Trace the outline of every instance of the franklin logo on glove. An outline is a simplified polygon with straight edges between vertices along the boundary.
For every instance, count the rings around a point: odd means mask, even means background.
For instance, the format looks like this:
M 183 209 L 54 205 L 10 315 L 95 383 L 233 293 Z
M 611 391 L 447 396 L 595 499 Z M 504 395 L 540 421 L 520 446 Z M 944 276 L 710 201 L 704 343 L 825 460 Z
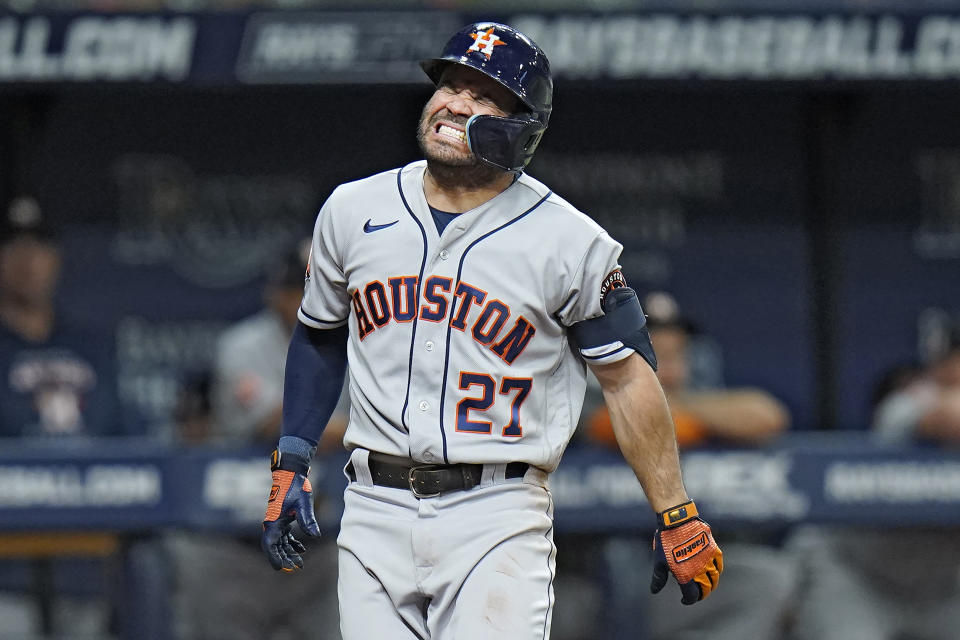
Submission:
M 691 541 L 689 541 L 674 549 L 673 554 L 677 562 L 682 562 L 690 559 L 697 552 L 707 545 L 707 538 L 705 533 L 701 533 Z

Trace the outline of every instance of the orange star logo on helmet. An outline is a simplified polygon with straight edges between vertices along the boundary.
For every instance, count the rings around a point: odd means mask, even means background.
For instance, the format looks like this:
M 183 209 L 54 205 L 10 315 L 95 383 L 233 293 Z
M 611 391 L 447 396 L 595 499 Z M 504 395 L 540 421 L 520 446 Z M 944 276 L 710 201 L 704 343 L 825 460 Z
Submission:
M 489 61 L 495 46 L 506 45 L 507 43 L 499 39 L 494 32 L 494 27 L 491 27 L 485 31 L 475 33 L 471 33 L 470 37 L 474 39 L 474 44 L 466 51 L 478 51 L 484 54 Z

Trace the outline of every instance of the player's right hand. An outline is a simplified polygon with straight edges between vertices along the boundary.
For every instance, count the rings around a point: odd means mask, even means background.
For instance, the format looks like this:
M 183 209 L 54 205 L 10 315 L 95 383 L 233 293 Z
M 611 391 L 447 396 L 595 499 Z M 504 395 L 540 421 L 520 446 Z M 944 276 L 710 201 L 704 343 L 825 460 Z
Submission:
M 262 530 L 261 547 L 275 570 L 294 571 L 303 567 L 302 555 L 307 550 L 289 531 L 295 518 L 304 532 L 313 537 L 319 537 L 321 533 L 314 512 L 312 488 L 308 478 L 309 460 L 290 453 L 284 454 L 274 451 L 271 459 L 272 485 Z
M 665 585 L 669 575 L 673 574 L 680 587 L 682 596 L 681 603 L 687 605 L 693 604 L 708 597 L 717 586 L 723 570 L 723 554 L 713 538 L 710 526 L 700 518 L 693 502 L 689 501 L 658 514 L 658 529 L 653 537 L 654 568 L 650 591 L 656 595 Z

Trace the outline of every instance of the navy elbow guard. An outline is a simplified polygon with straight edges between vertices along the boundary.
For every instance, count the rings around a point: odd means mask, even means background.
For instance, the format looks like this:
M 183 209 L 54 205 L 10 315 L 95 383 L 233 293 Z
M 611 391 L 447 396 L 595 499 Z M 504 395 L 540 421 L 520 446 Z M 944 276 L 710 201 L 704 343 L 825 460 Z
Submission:
M 603 364 L 621 359 L 625 350 L 631 349 L 639 353 L 656 372 L 657 361 L 646 324 L 646 318 L 635 291 L 628 287 L 620 287 L 609 291 L 603 303 L 604 315 L 577 323 L 570 328 L 571 334 L 578 345 L 582 356 L 589 362 Z

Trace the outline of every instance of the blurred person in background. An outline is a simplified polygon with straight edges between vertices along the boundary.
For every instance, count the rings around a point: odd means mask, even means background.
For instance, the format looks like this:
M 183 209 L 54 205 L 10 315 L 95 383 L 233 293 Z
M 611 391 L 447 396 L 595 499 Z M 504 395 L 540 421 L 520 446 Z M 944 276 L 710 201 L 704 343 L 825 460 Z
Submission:
M 333 640 L 340 637 L 336 582 L 337 550 L 332 535 L 312 542 L 311 555 L 321 565 L 318 570 L 292 574 L 275 572 L 263 561 L 258 527 L 253 524 L 245 535 L 190 533 L 173 535 L 168 541 L 174 564 L 175 636 L 182 640 L 268 640 L 283 638 L 320 638 Z M 225 330 L 219 339 L 210 376 L 192 375 L 182 391 L 179 415 L 181 440 L 187 445 L 215 444 L 271 451 L 280 434 L 281 405 L 286 354 L 302 295 L 310 239 L 294 246 L 269 271 L 263 294 L 264 309 Z M 349 410 L 344 395 L 325 432 L 318 455 L 340 450 Z
M 648 328 L 656 351 L 658 363 L 657 375 L 668 401 L 675 425 L 680 448 L 714 444 L 761 444 L 780 434 L 790 426 L 790 417 L 784 405 L 765 390 L 753 388 L 723 389 L 693 389 L 691 383 L 691 342 L 698 330 L 692 322 L 681 316 L 675 299 L 668 293 L 656 292 L 645 297 L 644 308 L 648 315 Z M 592 440 L 610 444 L 614 442 L 606 408 L 600 408 L 590 417 L 589 434 Z
M 0 437 L 79 441 L 87 437 L 118 435 L 127 431 L 120 416 L 112 334 L 80 326 L 56 301 L 63 257 L 57 235 L 33 197 L 18 197 L 2 210 L 0 221 Z M 64 541 L 51 543 L 57 548 L 38 551 L 36 546 L 19 549 L 17 543 L 4 542 L 4 556 L 21 555 L 19 559 L 4 559 L 0 567 L 0 589 L 9 592 L 0 601 L 0 637 L 27 637 L 45 630 L 74 637 L 107 633 L 112 613 L 105 597 L 111 569 L 103 557 L 74 557 L 64 549 L 84 534 L 63 534 Z
M 0 436 L 92 436 L 115 435 L 122 432 L 111 335 L 94 333 L 78 326 L 56 306 L 55 296 L 60 277 L 62 258 L 56 234 L 43 218 L 41 210 L 33 198 L 21 197 L 12 202 L 0 222 Z
M 218 342 L 212 380 L 213 436 L 227 440 L 263 444 L 266 451 L 272 451 L 280 432 L 285 361 L 290 338 L 297 323 L 297 313 L 303 293 L 305 272 L 311 240 L 307 238 L 290 250 L 268 275 L 263 297 L 264 309 L 226 330 Z M 344 429 L 334 426 L 321 444 L 321 449 L 328 450 L 339 448 Z
M 804 527 L 791 541 L 803 558 L 804 585 L 798 605 L 795 640 L 953 640 L 960 635 L 960 531 L 953 527 L 906 527 L 885 529 L 858 527 Z M 899 365 L 880 377 L 873 395 L 874 407 L 871 437 L 881 444 L 900 446 L 916 444 L 954 449 L 960 445 L 960 325 L 927 365 Z
M 765 535 L 726 529 L 724 542 L 725 555 L 724 588 L 697 607 L 685 607 L 675 597 L 653 601 L 645 571 L 637 562 L 649 562 L 650 551 L 644 537 L 614 536 L 605 547 L 613 600 L 610 638 L 637 638 L 637 620 L 645 620 L 650 639 L 699 638 L 718 640 L 759 640 L 781 638 L 798 575 L 792 558 Z M 692 389 L 691 384 L 691 343 L 698 330 L 692 322 L 682 316 L 676 301 L 669 293 L 655 292 L 645 297 L 643 307 L 649 317 L 647 324 L 658 362 L 657 374 L 669 404 L 681 453 L 686 449 L 709 446 L 758 446 L 770 441 L 790 427 L 790 415 L 783 404 L 766 391 L 754 388 L 726 389 Z M 606 408 L 600 405 L 589 416 L 585 424 L 587 440 L 608 447 L 617 447 Z M 644 615 L 636 615 L 638 605 Z
M 947 446 L 960 446 L 960 326 L 952 331 L 950 337 L 940 353 L 935 355 L 928 367 L 898 367 L 880 381 L 877 391 L 874 395 L 875 407 L 873 426 L 873 436 L 881 442 L 899 444 L 915 441 Z

